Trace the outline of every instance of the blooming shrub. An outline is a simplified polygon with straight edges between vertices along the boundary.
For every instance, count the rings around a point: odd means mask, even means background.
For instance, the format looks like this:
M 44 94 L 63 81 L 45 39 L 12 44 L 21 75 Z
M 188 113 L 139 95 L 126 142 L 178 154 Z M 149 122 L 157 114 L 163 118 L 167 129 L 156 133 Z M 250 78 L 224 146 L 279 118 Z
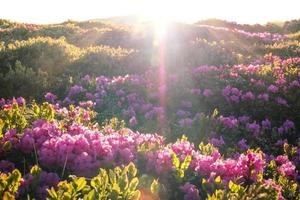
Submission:
M 296 29 L 298 21 L 288 23 L 282 28 L 278 26 L 242 25 L 220 21 L 210 21 L 189 25 L 179 24 L 168 27 L 163 48 L 154 39 L 154 29 L 150 26 L 138 31 L 131 27 L 99 22 L 78 22 L 70 21 L 57 25 L 43 25 L 21 24 L 0 19 L 0 199 L 190 199 L 275 199 L 299 199 L 300 141 L 299 137 L 300 123 L 300 60 L 298 56 L 299 34 Z
M 0 168 L 4 178 L 0 184 L 15 184 L 15 189 L 2 193 L 2 196 L 8 195 L 20 198 L 27 194 L 39 199 L 43 199 L 47 197 L 51 199 L 59 199 L 69 195 L 75 198 L 97 198 L 112 198 L 117 195 L 122 199 L 142 199 L 143 195 L 158 196 L 169 199 L 187 199 L 212 198 L 216 195 L 251 195 L 245 191 L 254 190 L 256 195 L 271 189 L 274 196 L 269 196 L 272 200 L 280 196 L 296 198 L 299 189 L 296 183 L 298 172 L 296 168 L 296 161 L 292 160 L 295 153 L 292 147 L 285 146 L 285 154 L 267 158 L 263 152 L 249 149 L 238 154 L 230 156 L 222 156 L 218 148 L 210 144 L 200 144 L 198 149 L 184 136 L 173 143 L 166 144 L 164 137 L 154 134 L 142 134 L 125 128 L 117 129 L 117 120 L 111 120 L 111 124 L 106 124 L 102 127 L 93 120 L 94 114 L 92 110 L 88 108 L 70 106 L 69 109 L 47 103 L 40 105 L 33 103 L 26 103 L 24 98 L 3 101 L 1 112 L 1 157 Z M 21 178 L 13 179 L 15 183 L 5 182 L 6 178 L 13 175 L 9 173 L 19 174 L 18 170 L 25 172 Z M 285 121 L 284 127 L 293 128 L 293 124 L 289 121 Z M 138 180 L 142 177 L 143 186 L 148 188 L 138 188 Z M 153 185 L 146 184 L 146 179 L 152 180 Z M 65 181 L 69 175 L 73 175 L 69 182 Z M 20 158 L 24 160 L 24 165 L 19 163 Z M 235 184 L 236 189 L 227 190 Z M 167 191 L 179 189 L 171 194 Z M 200 180 L 208 180 L 200 185 Z M 127 166 L 122 170 L 118 166 Z M 113 171 L 104 171 L 114 167 Z M 90 183 L 84 177 L 92 179 Z M 222 123 L 217 118 L 215 123 Z M 145 174 L 151 174 L 152 179 Z M 153 180 L 159 179 L 159 184 Z M 220 185 L 214 189 L 214 184 Z M 116 180 L 119 186 L 114 185 Z M 30 167 L 36 164 L 39 166 Z M 292 184 L 293 188 L 288 187 Z M 268 179 L 272 179 L 272 183 Z

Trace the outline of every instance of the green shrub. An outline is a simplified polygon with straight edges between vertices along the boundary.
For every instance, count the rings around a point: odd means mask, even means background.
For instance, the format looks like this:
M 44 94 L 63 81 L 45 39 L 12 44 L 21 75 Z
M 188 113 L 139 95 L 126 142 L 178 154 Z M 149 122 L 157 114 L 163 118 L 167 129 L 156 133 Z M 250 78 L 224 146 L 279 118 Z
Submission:
M 292 21 L 288 21 L 284 23 L 283 29 L 287 31 L 288 32 L 292 32 L 292 33 L 296 32 L 300 30 L 300 20 L 290 20 Z
M 20 62 L 16 62 L 12 70 L 11 67 L 7 73 L 0 72 L 0 84 L 4 87 L 0 87 L 0 91 L 1 97 L 6 98 L 10 98 L 14 96 L 17 97 L 22 96 L 27 98 L 34 97 L 38 99 L 42 98 L 44 93 L 49 89 L 49 77 L 47 73 L 40 70 L 34 72 L 33 69 L 24 67 Z
M 18 170 L 15 170 L 10 173 L 7 174 L 3 173 L 0 172 L 0 195 L 1 199 L 6 200 L 13 200 L 15 199 L 15 195 L 17 194 L 19 186 L 20 186 L 21 174 Z
M 266 45 L 265 50 L 266 53 L 271 53 L 274 55 L 280 56 L 280 57 L 284 58 L 295 57 L 299 56 L 300 50 L 300 41 L 296 40 L 290 40 L 282 42 L 277 42 L 273 44 L 269 45 Z
M 51 75 L 56 75 L 62 73 L 70 64 L 72 62 L 79 57 L 81 53 L 80 49 L 74 46 L 67 43 L 64 38 L 57 39 L 53 39 L 48 37 L 39 37 L 35 38 L 31 38 L 27 40 L 17 41 L 8 45 L 5 51 L 0 51 L 0 68 L 2 72 L 7 73 L 9 70 L 15 63 L 18 59 L 26 68 L 31 68 L 36 71 L 39 69 L 46 72 Z
M 136 52 L 132 49 L 114 48 L 107 46 L 98 46 L 96 47 L 90 47 L 85 50 L 81 58 L 76 61 L 70 69 L 70 74 L 79 74 L 86 75 L 84 74 L 101 75 L 111 76 L 118 75 L 123 75 L 131 72 L 130 71 L 129 67 L 133 61 L 132 59 Z
M 89 182 L 83 177 L 79 178 L 75 176 L 71 177 L 71 182 L 63 181 L 58 184 L 58 189 L 51 188 L 48 192 L 48 200 L 57 200 L 76 199 L 93 200 L 97 199 L 102 200 L 106 200 L 110 199 L 115 200 L 136 200 L 140 198 L 140 191 L 136 188 L 138 188 L 139 180 L 136 176 L 137 174 L 137 170 L 134 164 L 130 162 L 130 164 L 123 168 L 117 167 L 111 170 L 100 169 L 98 175 L 92 178 Z

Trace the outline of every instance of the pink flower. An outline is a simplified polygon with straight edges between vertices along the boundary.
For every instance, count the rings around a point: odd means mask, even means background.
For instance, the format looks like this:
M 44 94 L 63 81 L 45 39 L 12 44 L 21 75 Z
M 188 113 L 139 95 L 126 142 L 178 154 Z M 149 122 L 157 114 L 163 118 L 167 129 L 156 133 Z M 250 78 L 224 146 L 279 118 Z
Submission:
M 298 80 L 295 80 L 290 83 L 290 87 L 293 87 L 291 88 L 295 87 L 294 88 L 299 87 L 300 87 L 300 84 Z
M 18 97 L 17 100 L 18 105 L 24 106 L 26 102 L 24 98 L 22 97 Z
M 203 94 L 205 97 L 209 97 L 213 95 L 212 91 L 209 89 L 204 89 Z
M 277 169 L 279 173 L 279 174 L 290 177 L 294 179 L 297 177 L 296 167 L 295 166 L 292 162 L 289 161 L 283 164 L 279 167 Z
M 290 161 L 289 160 L 287 156 L 285 155 L 281 155 L 277 156 L 275 160 L 277 164 L 281 165 L 286 163 Z
M 264 129 L 271 129 L 271 122 L 267 119 L 266 119 L 261 122 L 263 130 Z
M 235 128 L 238 124 L 238 120 L 236 118 L 232 117 L 225 117 L 221 116 L 220 115 L 219 120 L 221 123 L 222 124 L 226 127 L 229 128 Z
M 266 93 L 261 93 L 263 94 L 259 94 L 257 98 L 264 101 L 269 101 L 269 95 Z
M 256 153 L 249 151 L 248 151 L 246 155 L 242 154 L 239 158 L 239 166 L 240 166 L 244 177 L 250 179 L 254 181 L 256 181 L 258 177 L 258 174 L 261 174 L 263 171 L 266 164 L 262 154 Z
M 245 151 L 248 149 L 249 149 L 249 147 L 246 142 L 248 141 L 244 139 L 240 140 L 238 143 L 238 147 Z
M 209 140 L 209 143 L 213 144 L 214 146 L 219 147 L 225 144 L 225 140 L 224 142 L 222 135 L 220 138 L 216 138 L 214 137 Z
M 44 97 L 45 97 L 46 101 L 48 101 L 52 103 L 57 99 L 57 96 L 49 92 L 47 93 L 46 93 Z
M 180 186 L 180 190 L 185 193 L 184 198 L 184 200 L 199 200 L 199 198 L 200 200 L 199 191 L 196 186 L 187 182 L 187 183 L 183 184 L 185 185 Z
M 287 106 L 288 108 L 288 104 L 286 100 L 280 97 L 278 97 L 275 99 L 278 104 L 280 105 Z
M 277 93 L 278 91 L 278 87 L 275 86 L 275 85 L 271 85 L 268 87 L 268 91 L 272 93 Z
M 242 95 L 242 99 L 245 100 L 254 100 L 255 99 L 255 95 L 250 91 L 246 93 L 247 94 Z
M 250 131 L 255 135 L 257 135 L 260 131 L 260 125 L 255 122 L 251 123 L 248 123 L 246 127 L 249 131 Z
M 133 116 L 129 121 L 130 126 L 133 127 L 137 125 L 138 124 L 137 120 L 135 116 Z

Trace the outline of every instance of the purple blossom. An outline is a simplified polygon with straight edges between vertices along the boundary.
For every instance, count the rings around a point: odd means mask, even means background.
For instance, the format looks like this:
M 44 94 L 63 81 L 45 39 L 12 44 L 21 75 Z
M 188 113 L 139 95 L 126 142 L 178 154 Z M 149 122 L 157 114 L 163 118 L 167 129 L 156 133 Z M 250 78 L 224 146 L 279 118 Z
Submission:
M 291 130 L 295 129 L 295 125 L 293 121 L 287 120 L 286 120 L 281 127 L 278 128 L 278 133 L 280 134 L 287 133 Z
M 277 140 L 277 141 L 275 145 L 278 146 L 283 146 L 286 142 L 287 144 L 287 140 L 285 138 L 284 140 L 281 139 Z
M 211 89 L 204 89 L 203 94 L 205 97 L 209 97 L 213 95 L 213 91 L 212 93 Z
M 268 88 L 268 91 L 272 93 L 277 93 L 278 91 L 278 87 L 274 85 L 271 84 Z
M 81 79 L 86 82 L 90 82 L 91 81 L 91 77 L 88 75 L 86 75 Z
M 235 103 L 239 103 L 240 101 L 240 100 L 242 93 L 239 89 L 235 88 L 232 87 L 228 85 L 229 86 L 227 86 L 222 90 L 222 94 L 226 99 L 227 101 Z
M 257 98 L 264 101 L 269 101 L 269 95 L 266 93 L 261 93 L 263 94 L 259 94 Z
M 44 97 L 45 97 L 46 101 L 48 101 L 52 103 L 54 103 L 54 102 L 57 98 L 58 97 L 50 92 L 47 92 Z
M 242 99 L 245 100 L 254 100 L 255 99 L 255 95 L 250 91 L 246 93 L 247 94 L 242 95 Z
M 180 190 L 185 193 L 184 198 L 184 200 L 199 200 L 199 198 L 200 200 L 199 191 L 196 186 L 187 182 L 187 183 L 183 184 L 185 185 L 180 186 Z
M 209 140 L 209 143 L 213 144 L 214 146 L 219 147 L 225 144 L 225 141 L 224 141 L 222 136 L 219 137 L 221 138 L 218 138 L 214 137 Z
M 188 128 L 192 127 L 193 120 L 189 118 L 185 118 L 180 120 L 179 119 L 179 123 L 180 127 L 190 127 Z
M 245 123 L 249 122 L 250 118 L 249 116 L 244 115 L 239 117 L 238 116 L 238 121 L 243 124 L 247 124 Z
M 150 110 L 152 111 L 147 111 L 149 112 L 145 113 L 144 118 L 145 116 L 145 119 L 149 120 L 153 118 L 154 118 L 155 114 L 155 111 L 154 110 Z
M 243 139 L 241 139 L 238 143 L 238 147 L 245 151 L 249 149 L 249 146 L 247 144 L 247 140 Z
M 280 97 L 278 97 L 275 99 L 278 104 L 280 105 L 287 106 L 288 108 L 288 104 L 286 100 Z
M 232 117 L 225 117 L 221 116 L 220 115 L 219 120 L 221 123 L 223 125 L 228 128 L 233 128 L 237 127 L 238 123 L 238 120 L 236 118 Z
M 18 97 L 16 101 L 17 101 L 18 105 L 24 106 L 26 103 L 25 99 L 22 97 Z
M 190 114 L 186 111 L 182 110 L 178 110 L 176 113 L 177 116 L 181 118 L 186 117 Z
M 137 125 L 138 124 L 137 120 L 135 116 L 133 116 L 129 121 L 130 126 L 133 127 Z
M 250 131 L 255 135 L 258 135 L 260 131 L 260 125 L 255 122 L 251 123 L 248 123 L 246 126 L 246 128 Z
M 298 80 L 295 80 L 291 82 L 290 85 L 291 88 L 295 88 L 300 87 L 300 84 Z
M 5 173 L 10 172 L 12 172 L 15 168 L 14 162 L 13 164 L 12 162 L 5 160 L 1 160 L 0 163 L 0 171 Z
M 69 95 L 67 96 L 72 97 L 82 92 L 84 92 L 84 88 L 80 85 L 75 85 L 71 87 L 69 91 Z
M 230 96 L 230 98 L 231 102 L 238 103 L 239 103 L 240 99 L 240 97 L 235 95 L 234 95 Z
M 4 103 L 6 102 L 4 98 L 0 98 L 0 107 L 1 107 L 6 104 Z
M 266 119 L 262 121 L 261 124 L 263 129 L 271 129 L 271 122 L 267 119 Z
M 95 100 L 96 97 L 95 96 L 93 93 L 87 92 L 85 95 L 85 97 L 89 100 Z
M 124 96 L 125 94 L 124 90 L 120 89 L 121 90 L 117 90 L 116 93 L 117 96 Z

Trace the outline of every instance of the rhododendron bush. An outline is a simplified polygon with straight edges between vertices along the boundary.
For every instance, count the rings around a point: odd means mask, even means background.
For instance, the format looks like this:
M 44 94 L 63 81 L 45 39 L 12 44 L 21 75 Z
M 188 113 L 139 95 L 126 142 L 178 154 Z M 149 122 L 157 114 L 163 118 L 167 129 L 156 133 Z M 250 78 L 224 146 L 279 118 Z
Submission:
M 89 105 L 63 107 L 58 104 L 43 103 L 39 105 L 34 102 L 28 103 L 22 97 L 15 99 L 2 101 L 1 115 L 1 142 L 0 161 L 2 197 L 15 197 L 21 199 L 27 197 L 41 199 L 62 199 L 70 195 L 74 198 L 82 198 L 93 199 L 97 198 L 108 199 L 112 198 L 127 199 L 143 199 L 143 195 L 149 195 L 153 198 L 186 199 L 213 198 L 220 195 L 224 198 L 231 196 L 251 196 L 250 189 L 257 195 L 265 195 L 269 198 L 279 199 L 292 197 L 296 198 L 299 191 L 297 183 L 298 173 L 297 169 L 298 159 L 297 147 L 283 142 L 281 154 L 275 155 L 266 154 L 260 150 L 248 148 L 246 142 L 239 142 L 236 148 L 229 151 L 223 150 L 225 154 L 221 154 L 220 149 L 225 143 L 222 138 L 212 138 L 209 144 L 202 143 L 199 145 L 189 142 L 188 137 L 184 136 L 168 144 L 165 137 L 155 134 L 143 134 L 124 127 L 124 122 L 114 119 L 101 124 L 96 119 L 96 114 Z M 236 119 L 221 116 L 213 120 L 231 129 L 239 123 Z M 282 126 L 284 130 L 290 128 L 290 121 Z M 48 99 L 55 96 L 47 94 Z M 111 174 L 114 167 L 116 175 Z M 103 185 L 102 181 L 110 181 Z M 169 192 L 176 188 L 176 192 Z

